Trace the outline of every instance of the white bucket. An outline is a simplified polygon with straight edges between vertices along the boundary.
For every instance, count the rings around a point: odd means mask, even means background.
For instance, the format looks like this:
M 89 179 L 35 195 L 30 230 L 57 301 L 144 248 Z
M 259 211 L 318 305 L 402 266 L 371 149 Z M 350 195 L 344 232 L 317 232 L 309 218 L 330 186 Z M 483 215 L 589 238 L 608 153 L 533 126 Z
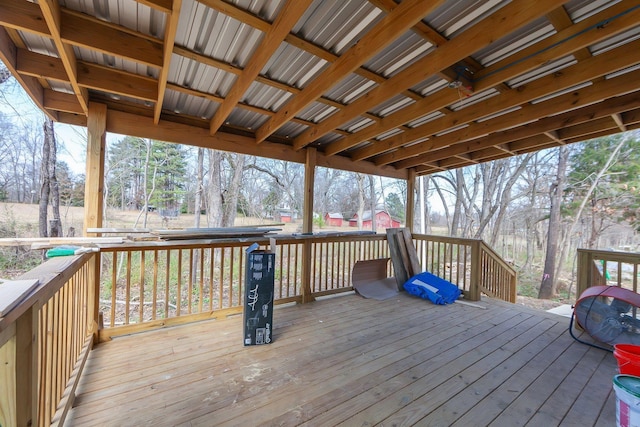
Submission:
M 613 382 L 613 386 L 616 396 L 616 418 L 618 427 L 640 427 L 640 377 L 629 375 L 620 374 L 615 376 Z

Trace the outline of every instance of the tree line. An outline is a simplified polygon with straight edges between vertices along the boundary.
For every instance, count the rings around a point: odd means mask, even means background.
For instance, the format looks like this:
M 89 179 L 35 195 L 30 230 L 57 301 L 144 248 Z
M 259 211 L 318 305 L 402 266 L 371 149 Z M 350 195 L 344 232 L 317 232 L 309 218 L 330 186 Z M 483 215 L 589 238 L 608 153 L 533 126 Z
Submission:
M 637 131 L 489 162 L 421 177 L 416 196 L 415 229 L 429 233 L 483 239 L 522 271 L 521 278 L 534 283 L 540 297 L 548 298 L 557 293 L 558 279 L 566 272 L 572 272 L 576 248 L 625 248 L 637 251 L 636 231 L 640 225 L 640 139 Z M 139 212 L 137 225 L 145 226 L 150 212 L 159 211 L 167 215 L 201 212 L 206 214 L 206 224 L 199 224 L 200 215 L 195 215 L 195 226 L 222 227 L 233 225 L 238 215 L 263 219 L 277 219 L 278 213 L 286 211 L 294 216 L 302 214 L 304 167 L 300 164 L 132 137 L 125 137 L 108 144 L 105 169 L 105 206 L 110 209 L 135 210 Z M 52 121 L 44 119 L 39 123 L 21 120 L 19 115 L 0 111 L 0 201 L 41 204 L 40 235 L 59 233 L 59 212 L 53 209 L 53 220 L 47 220 L 47 206 L 83 206 L 85 175 L 75 173 L 55 156 L 65 143 L 57 143 Z M 341 213 L 345 219 L 382 209 L 404 222 L 406 187 L 405 182 L 332 169 L 316 168 L 314 198 L 314 229 L 321 230 L 325 213 Z M 1 72 L 2 103 L 8 105 L 2 77 Z

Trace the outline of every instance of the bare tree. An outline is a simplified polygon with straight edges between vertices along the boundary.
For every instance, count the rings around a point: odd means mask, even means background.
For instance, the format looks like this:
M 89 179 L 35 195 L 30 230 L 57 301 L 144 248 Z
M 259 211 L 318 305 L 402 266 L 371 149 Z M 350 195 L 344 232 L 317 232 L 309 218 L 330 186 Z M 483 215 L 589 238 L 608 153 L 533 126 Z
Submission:
M 550 189 L 550 200 L 551 200 L 547 238 L 547 244 L 543 274 L 538 295 L 539 299 L 549 299 L 556 293 L 556 264 L 560 233 L 561 217 L 561 208 L 566 180 L 566 175 L 569 152 L 567 146 L 561 146 L 558 151 L 558 165 L 556 179 Z
M 53 127 L 53 122 L 50 118 L 46 118 L 43 126 L 44 136 L 43 151 L 41 169 L 41 189 L 39 211 L 39 230 L 41 238 L 49 236 L 54 237 L 59 236 L 61 227 L 59 205 L 60 201 L 59 188 L 56 176 L 56 146 L 55 135 Z M 52 206 L 53 218 L 50 222 L 50 231 L 47 230 L 48 221 L 47 220 L 49 202 Z

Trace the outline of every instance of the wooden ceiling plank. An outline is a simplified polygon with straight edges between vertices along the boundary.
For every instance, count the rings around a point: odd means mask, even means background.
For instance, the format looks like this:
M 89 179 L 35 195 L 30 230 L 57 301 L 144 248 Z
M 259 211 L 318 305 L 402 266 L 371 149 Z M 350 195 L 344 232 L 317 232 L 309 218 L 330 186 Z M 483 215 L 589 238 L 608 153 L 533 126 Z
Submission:
M 593 120 L 611 115 L 617 112 L 625 111 L 640 107 L 640 97 L 637 91 L 616 97 L 612 96 L 608 99 L 571 111 L 542 119 L 527 125 L 481 137 L 458 144 L 435 150 L 394 164 L 398 168 L 409 167 L 429 161 L 441 160 L 460 153 L 471 152 L 504 143 L 508 143 L 512 150 L 519 151 L 519 140 L 539 137 L 542 132 L 560 129 L 564 127 L 587 123 Z M 376 159 L 376 163 L 388 164 L 387 160 Z M 545 140 L 549 140 L 547 136 L 541 135 Z
M 170 66 L 179 19 L 182 4 L 182 0 L 173 0 L 171 12 L 167 14 L 164 37 L 162 68 L 160 70 L 158 78 L 157 91 L 154 110 L 154 123 L 157 124 L 159 122 L 163 104 Z
M 494 41 L 506 35 L 546 13 L 550 10 L 558 6 L 558 1 L 546 0 L 541 0 L 534 3 L 524 5 L 518 2 L 510 3 L 442 46 L 432 52 L 375 88 L 351 104 L 341 112 L 332 115 L 312 129 L 306 131 L 296 138 L 294 142 L 294 147 L 299 148 L 304 146 L 366 111 L 378 105 L 399 91 L 414 86 L 437 72 L 454 64 Z
M 13 75 L 33 101 L 40 109 L 44 111 L 47 116 L 54 120 L 57 120 L 57 114 L 44 109 L 44 89 L 35 77 L 19 74 L 18 67 L 19 48 L 14 44 L 5 28 L 0 28 L 0 58 L 4 64 Z
M 406 107 L 398 112 L 383 118 L 378 125 L 370 126 L 360 132 L 355 133 L 343 139 L 334 142 L 325 148 L 325 154 L 331 155 L 345 150 L 396 127 L 403 123 L 409 122 L 459 100 L 459 95 L 453 91 L 442 90 L 433 95 Z M 574 28 L 561 31 L 554 40 L 565 38 L 589 38 L 584 43 L 577 39 L 569 44 L 564 44 L 556 48 L 553 55 L 546 54 L 545 61 L 553 60 L 571 53 L 574 47 L 595 43 L 629 28 L 630 21 L 615 20 L 607 25 L 606 30 L 594 31 L 588 34 L 580 34 L 612 14 L 608 9 L 593 17 L 589 18 L 587 23 L 581 22 L 578 27 L 579 32 Z M 511 79 L 521 74 L 520 69 L 504 66 L 495 70 L 489 85 L 483 84 L 480 89 L 485 90 L 491 86 Z M 375 151 L 378 143 L 376 140 L 376 145 L 351 154 L 353 159 L 362 159 L 373 156 L 385 151 L 400 146 L 389 141 L 380 145 L 381 151 Z M 546 39 L 529 48 L 532 52 L 543 51 L 550 46 L 549 41 Z M 521 60 L 529 63 L 531 67 L 539 65 L 535 57 L 532 56 Z M 452 117 L 440 119 L 459 124 L 459 120 Z M 502 92 L 505 96 L 516 90 L 522 90 L 520 88 Z M 580 36 L 574 36 L 577 32 Z
M 74 92 L 85 115 L 88 114 L 88 91 L 78 85 L 77 76 L 77 63 L 75 55 L 72 48 L 69 44 L 63 42 L 61 36 L 61 12 L 59 3 L 55 0 L 41 0 L 39 3 L 41 10 L 50 32 L 58 54 L 64 65 L 64 67 L 69 77 L 69 82 Z
M 279 47 L 286 36 L 311 4 L 312 0 L 289 0 L 282 8 L 274 22 L 266 33 L 253 55 L 249 60 L 241 75 L 236 80 L 226 96 L 224 101 L 219 107 L 211 120 L 210 129 L 212 135 L 219 129 L 268 61 L 272 55 Z
M 583 89 L 566 94 L 535 104 L 528 104 L 518 110 L 481 123 L 474 123 L 461 130 L 447 134 L 437 138 L 432 138 L 428 142 L 400 148 L 394 152 L 377 157 L 376 163 L 385 164 L 420 155 L 440 148 L 470 140 L 483 135 L 501 131 L 516 126 L 521 123 L 525 123 L 546 117 L 548 115 L 570 110 L 601 101 L 608 98 L 627 93 L 636 89 L 636 79 L 640 78 L 640 71 L 634 71 L 618 77 L 596 83 Z M 402 162 L 403 168 L 412 161 Z
M 378 155 L 391 149 L 398 148 L 412 141 L 433 135 L 455 126 L 459 126 L 482 118 L 489 112 L 504 111 L 511 108 L 523 105 L 533 100 L 588 81 L 615 71 L 640 63 L 640 39 L 632 44 L 613 49 L 603 54 L 593 57 L 556 73 L 548 75 L 528 84 L 517 88 L 424 124 L 402 133 L 357 150 L 351 153 L 351 159 L 359 160 Z
M 319 76 L 308 84 L 299 95 L 293 98 L 282 107 L 274 117 L 270 119 L 256 131 L 256 142 L 264 141 L 267 137 L 276 131 L 288 120 L 295 115 L 310 103 L 321 96 L 324 92 L 378 53 L 414 25 L 442 2 L 442 0 L 427 2 L 416 0 L 404 0 L 399 7 L 379 21 L 374 28 L 362 37 L 359 42 L 350 48 L 334 62 L 327 67 Z M 301 145 L 296 145 L 296 149 L 300 149 Z M 411 86 L 406 86 L 403 90 Z
M 77 13 L 73 13 L 63 9 L 61 13 L 62 17 L 61 37 L 63 42 L 107 54 L 115 56 L 158 68 L 162 66 L 163 60 L 162 44 L 158 41 L 154 41 L 147 38 L 140 37 L 106 24 L 96 19 L 89 18 Z

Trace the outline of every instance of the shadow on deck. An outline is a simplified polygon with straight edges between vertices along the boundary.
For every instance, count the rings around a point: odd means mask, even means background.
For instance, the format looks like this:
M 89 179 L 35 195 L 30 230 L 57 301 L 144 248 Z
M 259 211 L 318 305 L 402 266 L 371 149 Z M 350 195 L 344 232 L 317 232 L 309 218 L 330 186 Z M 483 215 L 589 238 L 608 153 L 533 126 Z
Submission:
M 404 293 L 387 301 L 368 300 L 352 294 L 302 305 L 278 307 L 274 314 L 273 344 L 246 348 L 242 344 L 242 316 L 192 324 L 117 338 L 96 348 L 90 354 L 67 425 L 134 426 L 148 425 L 235 426 L 273 425 L 348 426 L 371 425 L 477 426 L 556 425 L 579 426 L 615 424 L 615 398 L 611 380 L 618 370 L 613 354 L 577 343 L 567 334 L 568 318 L 494 300 L 482 300 L 485 310 L 460 304 L 439 307 Z

